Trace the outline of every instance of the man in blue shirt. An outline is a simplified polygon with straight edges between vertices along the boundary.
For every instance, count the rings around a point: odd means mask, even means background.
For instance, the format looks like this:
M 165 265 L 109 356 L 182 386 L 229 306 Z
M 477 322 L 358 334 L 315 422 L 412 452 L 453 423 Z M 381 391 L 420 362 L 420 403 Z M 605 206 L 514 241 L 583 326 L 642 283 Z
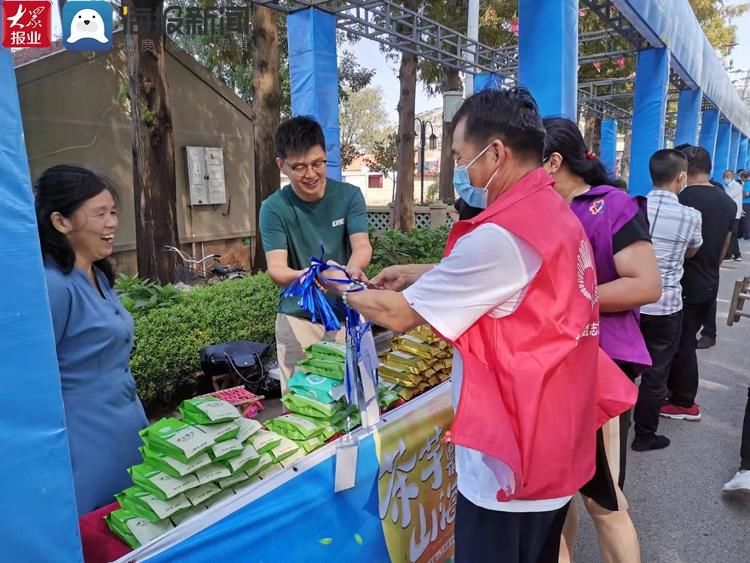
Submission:
M 745 170 L 743 169 L 739 171 L 738 176 L 743 186 L 742 215 L 740 221 L 738 237 L 746 240 L 750 240 L 750 170 Z

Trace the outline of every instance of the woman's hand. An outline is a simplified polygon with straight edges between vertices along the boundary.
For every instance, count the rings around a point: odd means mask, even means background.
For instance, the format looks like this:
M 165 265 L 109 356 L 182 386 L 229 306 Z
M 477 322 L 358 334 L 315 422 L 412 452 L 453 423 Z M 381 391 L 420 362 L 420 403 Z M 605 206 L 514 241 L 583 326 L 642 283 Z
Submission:
M 433 265 L 394 265 L 386 268 L 371 280 L 370 284 L 378 289 L 383 289 L 395 291 L 400 291 L 412 284 L 424 273 L 433 267 Z

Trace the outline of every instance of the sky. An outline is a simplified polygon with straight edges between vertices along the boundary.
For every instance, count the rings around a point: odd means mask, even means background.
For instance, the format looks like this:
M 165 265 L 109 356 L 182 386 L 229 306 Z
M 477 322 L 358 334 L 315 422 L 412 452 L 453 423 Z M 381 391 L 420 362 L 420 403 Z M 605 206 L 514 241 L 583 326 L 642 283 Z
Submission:
M 391 122 L 395 124 L 397 120 L 396 108 L 399 96 L 398 69 L 398 62 L 390 62 L 379 49 L 379 45 L 371 40 L 362 39 L 356 43 L 347 47 L 355 53 L 360 63 L 369 68 L 374 68 L 376 73 L 371 84 L 381 88 L 383 93 L 384 105 Z M 735 21 L 738 29 L 738 44 L 734 49 L 730 57 L 733 61 L 733 69 L 750 70 L 750 10 L 745 15 Z M 429 97 L 424 91 L 422 85 L 418 84 L 416 99 L 416 113 L 436 108 L 443 104 L 440 96 Z M 55 33 L 59 33 L 60 26 L 57 8 L 54 12 Z M 727 4 L 739 4 L 748 0 L 728 0 Z M 743 73 L 736 72 L 731 74 L 732 79 L 738 79 Z M 56 5 L 58 0 L 53 0 Z

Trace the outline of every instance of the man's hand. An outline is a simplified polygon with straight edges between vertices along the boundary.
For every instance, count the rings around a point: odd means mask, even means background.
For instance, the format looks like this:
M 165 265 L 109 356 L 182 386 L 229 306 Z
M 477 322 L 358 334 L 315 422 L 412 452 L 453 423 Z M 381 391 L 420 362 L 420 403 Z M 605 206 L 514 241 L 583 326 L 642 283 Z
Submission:
M 386 268 L 371 280 L 371 284 L 377 288 L 395 291 L 400 291 L 412 284 L 426 271 L 432 268 L 432 265 L 427 266 L 403 265 L 394 265 Z
M 364 271 L 360 268 L 349 264 L 346 268 L 347 273 L 353 280 L 360 281 L 364 282 L 365 281 L 369 281 Z

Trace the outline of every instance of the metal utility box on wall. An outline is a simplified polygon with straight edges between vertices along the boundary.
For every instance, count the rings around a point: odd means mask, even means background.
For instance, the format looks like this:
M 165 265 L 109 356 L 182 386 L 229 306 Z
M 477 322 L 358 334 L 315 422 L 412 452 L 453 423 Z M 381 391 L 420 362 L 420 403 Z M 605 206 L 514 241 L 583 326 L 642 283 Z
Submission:
M 214 205 L 227 204 L 223 159 L 223 152 L 222 148 L 186 146 L 189 191 L 190 195 L 190 205 Z

